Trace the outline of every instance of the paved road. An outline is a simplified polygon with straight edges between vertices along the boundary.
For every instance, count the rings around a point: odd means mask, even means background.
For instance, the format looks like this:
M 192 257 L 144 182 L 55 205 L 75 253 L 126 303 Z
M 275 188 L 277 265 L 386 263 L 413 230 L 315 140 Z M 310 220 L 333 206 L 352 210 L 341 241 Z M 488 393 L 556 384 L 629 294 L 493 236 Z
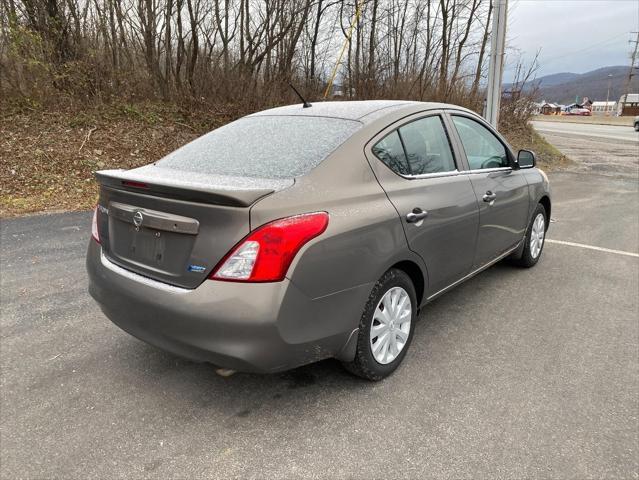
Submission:
M 396 374 L 379 384 L 366 383 L 345 373 L 335 361 L 326 361 L 283 374 L 266 376 L 239 374 L 226 379 L 216 376 L 210 366 L 186 362 L 131 338 L 105 319 L 86 292 L 84 253 L 89 236 L 89 213 L 70 213 L 2 221 L 1 228 L 1 340 L 0 478 L 192 478 L 196 477 L 295 478 L 636 478 L 639 474 L 639 304 L 639 257 L 548 242 L 539 265 L 528 271 L 500 263 L 430 305 L 422 314 L 408 358 Z M 637 253 L 639 196 L 636 181 L 568 173 L 551 175 L 555 198 L 551 238 Z
M 543 133 L 592 138 L 600 138 L 608 140 L 633 142 L 634 143 L 639 143 L 639 132 L 635 132 L 632 126 L 604 125 L 580 123 L 555 122 L 549 121 L 532 121 L 534 128 Z

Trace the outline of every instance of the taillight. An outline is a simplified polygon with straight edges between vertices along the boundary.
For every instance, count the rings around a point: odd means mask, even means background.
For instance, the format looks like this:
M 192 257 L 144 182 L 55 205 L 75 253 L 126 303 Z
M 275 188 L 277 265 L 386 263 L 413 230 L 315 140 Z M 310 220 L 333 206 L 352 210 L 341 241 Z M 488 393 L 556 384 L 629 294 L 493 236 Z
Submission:
M 98 207 L 96 204 L 96 206 L 93 213 L 92 224 L 92 229 L 91 231 L 93 239 L 98 243 L 100 243 L 99 233 L 98 228 Z
M 237 245 L 231 251 L 216 267 L 209 278 L 218 280 L 247 282 L 273 282 L 283 280 L 290 265 L 295 256 L 302 246 L 325 231 L 328 225 L 329 215 L 325 212 L 320 212 L 294 216 L 270 222 L 256 229 Z

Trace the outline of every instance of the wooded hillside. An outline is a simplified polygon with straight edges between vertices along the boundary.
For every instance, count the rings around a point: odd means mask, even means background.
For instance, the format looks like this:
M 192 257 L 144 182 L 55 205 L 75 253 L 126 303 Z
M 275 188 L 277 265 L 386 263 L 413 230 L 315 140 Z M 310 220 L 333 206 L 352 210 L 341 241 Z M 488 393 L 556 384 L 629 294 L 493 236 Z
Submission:
M 294 82 L 305 94 L 316 98 L 322 94 L 343 46 L 345 50 L 336 80 L 347 98 L 408 98 L 452 101 L 479 108 L 477 94 L 487 60 L 492 0 L 218 0 L 0 0 L 0 88 L 5 96 L 29 98 L 38 101 L 58 96 L 107 99 L 114 97 L 181 99 L 186 97 L 214 99 L 219 102 L 250 104 L 253 108 L 293 100 L 287 82 Z
M 607 98 L 611 101 L 618 101 L 621 95 L 639 91 L 639 78 L 635 75 L 630 83 L 628 83 L 629 66 L 610 66 L 579 74 L 565 72 L 541 77 L 530 81 L 523 88 L 530 91 L 536 90 L 536 97 L 538 101 L 547 100 L 545 101 L 567 104 L 574 102 L 576 97 L 580 101 L 583 97 L 587 97 L 594 101 L 603 101 Z M 509 85 L 503 87 L 508 90 Z

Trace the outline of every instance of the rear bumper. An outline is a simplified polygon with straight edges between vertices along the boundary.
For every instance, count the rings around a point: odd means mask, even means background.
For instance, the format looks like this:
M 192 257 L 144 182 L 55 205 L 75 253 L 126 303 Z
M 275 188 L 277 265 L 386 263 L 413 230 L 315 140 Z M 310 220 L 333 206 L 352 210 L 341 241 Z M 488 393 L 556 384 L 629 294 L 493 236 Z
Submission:
M 192 360 L 209 362 L 221 367 L 250 372 L 276 372 L 332 357 L 350 360 L 354 354 L 353 343 L 349 339 L 357 324 L 370 289 L 366 285 L 315 300 L 310 299 L 286 278 L 283 282 L 250 284 L 207 280 L 195 289 L 183 289 L 145 278 L 115 265 L 103 256 L 100 245 L 91 239 L 87 256 L 87 269 L 89 276 L 89 291 L 107 317 L 120 328 L 143 341 Z M 348 315 L 342 318 L 329 315 L 339 305 Z

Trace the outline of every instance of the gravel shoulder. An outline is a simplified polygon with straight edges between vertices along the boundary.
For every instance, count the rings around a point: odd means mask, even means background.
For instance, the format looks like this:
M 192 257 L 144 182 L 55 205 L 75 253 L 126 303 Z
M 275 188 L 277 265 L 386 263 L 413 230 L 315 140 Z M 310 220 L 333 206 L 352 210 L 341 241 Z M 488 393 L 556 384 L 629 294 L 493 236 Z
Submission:
M 639 178 L 639 132 L 635 132 L 632 127 L 620 126 L 582 125 L 545 122 L 532 122 L 534 128 L 549 142 L 565 155 L 574 161 L 574 165 L 570 165 L 568 170 L 577 172 L 635 179 Z

